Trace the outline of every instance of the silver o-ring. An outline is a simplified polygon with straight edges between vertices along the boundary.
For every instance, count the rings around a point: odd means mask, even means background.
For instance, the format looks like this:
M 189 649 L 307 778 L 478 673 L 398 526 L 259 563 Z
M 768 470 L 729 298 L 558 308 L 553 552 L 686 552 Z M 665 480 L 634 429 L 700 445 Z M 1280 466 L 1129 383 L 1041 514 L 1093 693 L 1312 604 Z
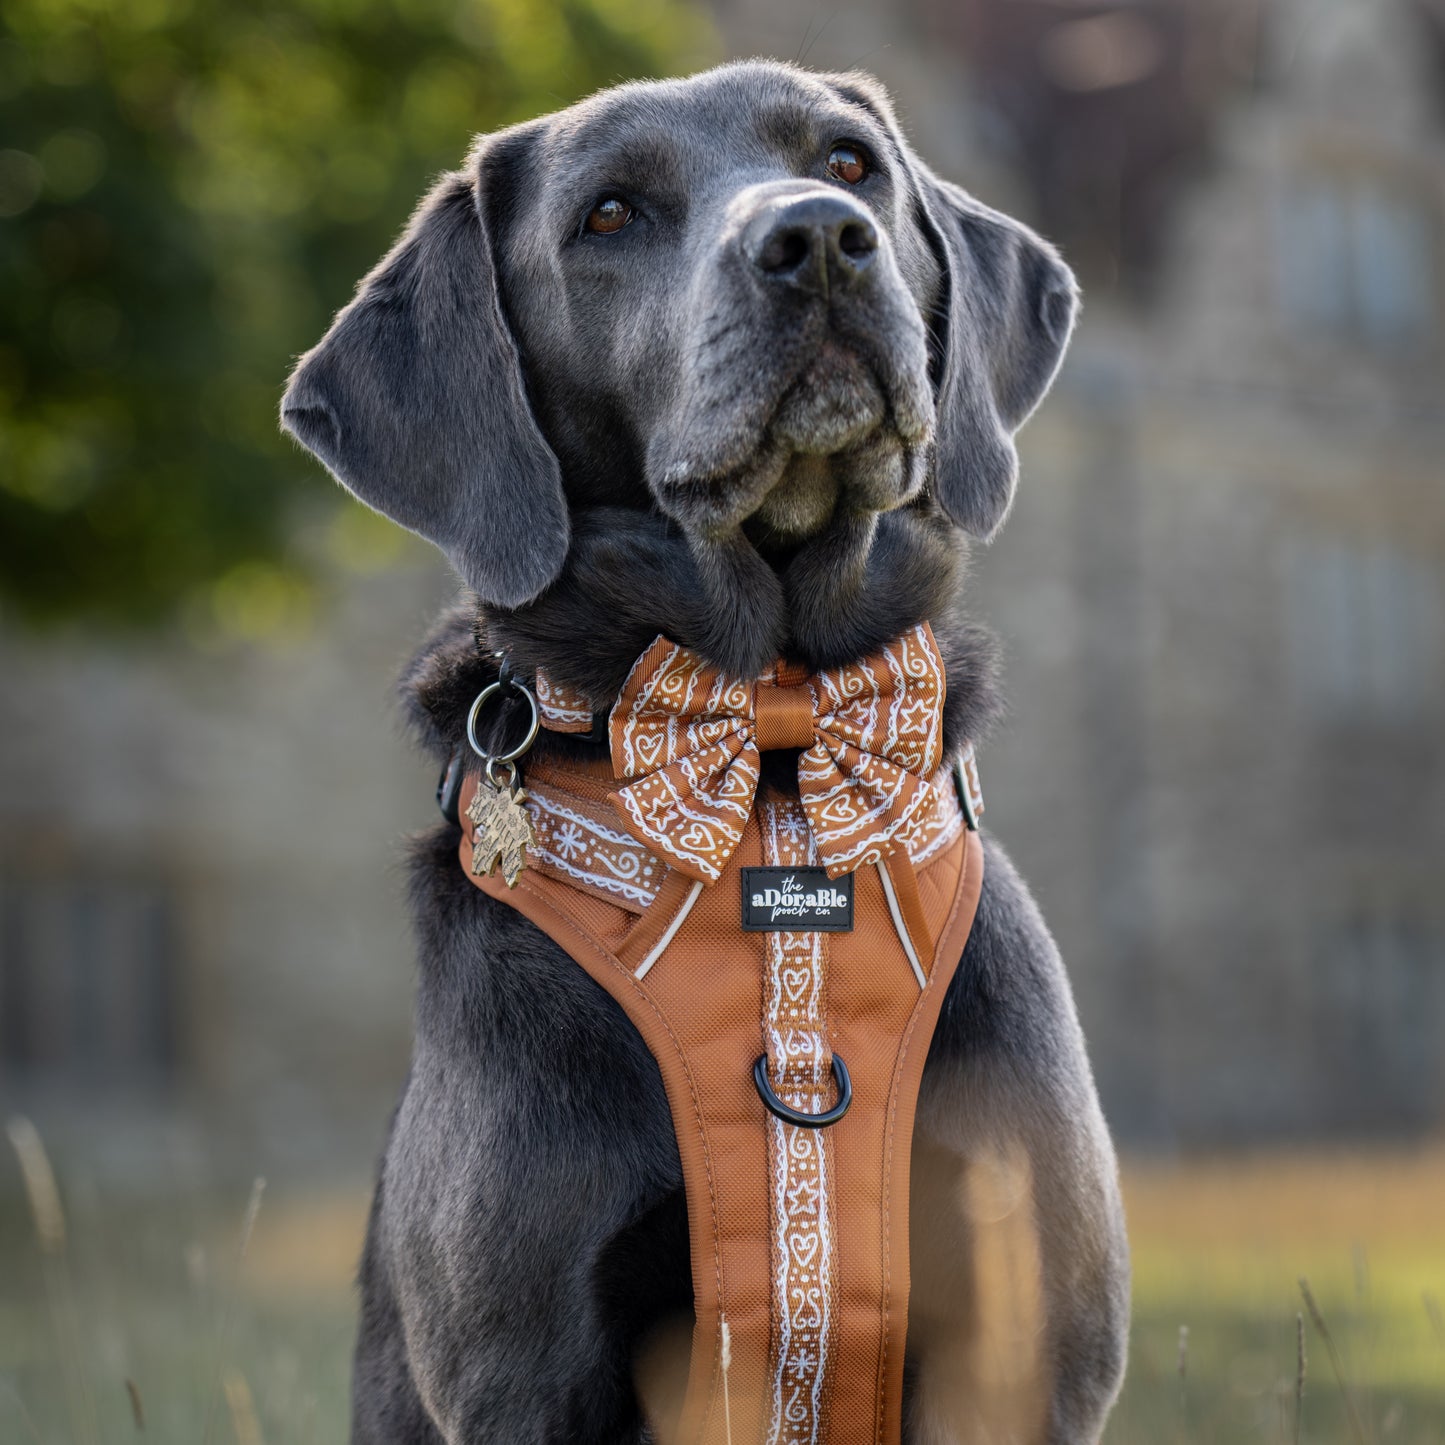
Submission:
M 508 684 L 513 690 L 526 698 L 530 709 L 530 723 L 525 736 L 521 743 L 509 751 L 495 756 L 488 753 L 479 743 L 476 734 L 476 724 L 482 707 L 491 697 L 502 689 L 503 683 L 499 680 L 490 684 L 482 690 L 472 704 L 467 721 L 467 737 L 470 745 L 479 757 L 486 761 L 496 764 L 512 762 L 526 753 L 533 743 L 539 731 L 540 719 L 537 701 L 528 688 L 513 680 Z
M 484 774 L 489 784 L 498 791 L 512 791 L 517 781 L 518 770 L 517 763 L 511 760 L 503 760 L 487 757 L 485 761 Z M 506 782 L 499 781 L 498 775 L 504 768 L 506 771 Z

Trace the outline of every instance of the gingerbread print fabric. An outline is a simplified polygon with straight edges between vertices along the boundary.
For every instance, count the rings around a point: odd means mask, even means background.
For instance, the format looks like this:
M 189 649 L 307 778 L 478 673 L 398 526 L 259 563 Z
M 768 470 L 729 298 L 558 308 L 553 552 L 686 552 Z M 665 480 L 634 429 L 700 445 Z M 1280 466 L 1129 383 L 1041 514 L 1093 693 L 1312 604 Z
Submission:
M 622 828 L 613 806 L 584 800 L 535 777 L 529 778 L 525 805 L 533 825 L 535 845 L 527 850 L 527 864 L 591 895 L 615 903 L 630 912 L 641 913 L 654 902 L 670 868 Z M 922 867 L 953 841 L 964 822 L 948 770 L 938 771 L 932 781 L 933 805 L 915 818 L 906 847 L 915 865 Z
M 778 667 L 754 683 L 726 678 L 697 654 L 660 636 L 634 666 L 609 719 L 614 773 L 629 782 L 612 795 L 625 826 L 651 850 L 693 879 L 713 883 L 736 847 L 752 809 L 760 771 L 758 690 L 794 691 Z M 930 778 L 941 760 L 945 670 L 926 622 L 861 662 L 823 671 L 794 686 L 806 690 L 812 716 L 810 735 L 789 740 L 802 748 L 797 769 L 801 803 L 821 861 L 832 878 L 879 859 L 932 809 Z
M 526 806 L 533 823 L 535 843 L 528 853 L 529 862 L 578 888 L 638 914 L 654 902 L 668 867 L 648 853 L 631 835 L 621 832 L 615 812 L 603 804 L 588 803 L 540 782 L 529 785 Z
M 834 1236 L 830 1191 L 831 1169 L 829 1131 L 800 1128 L 769 1115 L 767 1119 L 771 1202 L 774 1336 L 772 1345 L 770 1419 L 766 1445 L 815 1445 L 820 1437 L 828 1383 L 835 1304 Z M 806 1113 L 819 1113 L 833 1103 L 832 1054 L 826 1030 L 828 935 L 815 931 L 779 931 L 766 934 L 765 1014 L 763 1021 L 769 1075 L 775 1092 L 788 1104 Z M 816 866 L 817 852 L 797 800 L 769 800 L 760 807 L 764 863 L 773 867 Z
M 573 734 L 584 734 L 590 732 L 593 725 L 593 716 L 590 700 L 556 682 L 540 667 L 535 674 L 536 692 L 542 723 L 549 731 Z

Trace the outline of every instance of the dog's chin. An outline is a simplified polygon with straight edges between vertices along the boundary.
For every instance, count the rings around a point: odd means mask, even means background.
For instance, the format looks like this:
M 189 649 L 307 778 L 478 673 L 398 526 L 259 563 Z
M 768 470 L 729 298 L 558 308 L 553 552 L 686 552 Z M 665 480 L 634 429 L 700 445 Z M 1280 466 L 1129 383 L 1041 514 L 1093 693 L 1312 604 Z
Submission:
M 790 452 L 776 483 L 741 525 L 744 536 L 774 565 L 783 564 L 814 539 L 842 527 L 853 528 L 873 515 L 893 510 L 914 498 L 922 487 L 923 458 L 882 427 L 850 440 L 844 448 L 831 453 Z
M 897 385 L 897 373 L 908 369 L 881 367 L 851 347 L 829 339 L 810 364 L 775 400 L 760 400 L 746 413 L 734 413 L 728 426 L 715 431 L 704 423 L 689 441 L 672 440 L 670 461 L 654 477 L 654 492 L 663 511 L 694 535 L 722 540 L 742 528 L 751 542 L 770 551 L 790 551 L 838 521 L 894 510 L 915 498 L 923 488 L 933 415 L 921 417 L 911 388 Z
M 909 467 L 910 448 L 892 424 L 885 396 L 870 370 L 854 354 L 828 349 L 817 364 L 788 391 L 774 413 L 762 452 L 774 460 L 777 478 L 742 524 L 751 541 L 770 552 L 789 551 L 826 529 L 835 517 L 887 511 L 911 499 L 922 485 L 921 469 Z
M 836 450 L 825 452 L 790 446 L 788 439 L 778 438 L 779 448 L 788 454 L 777 481 L 741 525 L 747 538 L 768 555 L 787 554 L 834 527 L 893 510 L 915 499 L 924 487 L 926 452 L 904 442 L 890 427 L 882 426 L 848 436 Z
M 778 482 L 764 497 L 757 510 L 742 523 L 743 530 L 749 541 L 775 562 L 784 559 L 810 538 L 825 529 L 837 512 L 843 485 L 834 457 L 794 454 L 785 464 Z

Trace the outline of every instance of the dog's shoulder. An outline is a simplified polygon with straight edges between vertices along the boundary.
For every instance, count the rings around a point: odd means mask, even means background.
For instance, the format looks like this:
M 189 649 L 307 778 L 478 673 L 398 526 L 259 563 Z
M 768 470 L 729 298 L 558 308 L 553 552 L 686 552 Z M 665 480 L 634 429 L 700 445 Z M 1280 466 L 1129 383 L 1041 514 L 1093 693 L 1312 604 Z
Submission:
M 933 1045 L 935 1051 L 957 1058 L 1004 1055 L 1067 1096 L 1083 1099 L 1090 1088 L 1082 1036 L 1060 952 L 1035 898 L 997 837 L 984 836 L 984 878 L 975 921 L 943 1007 Z
M 968 744 L 980 746 L 1003 716 L 1005 707 L 1001 681 L 1002 659 L 998 636 L 989 628 L 969 616 L 960 597 L 955 597 L 949 606 L 930 621 L 945 666 L 947 683 L 944 713 L 944 741 L 946 753 L 955 754 Z
M 477 634 L 479 610 L 475 597 L 465 593 L 442 612 L 401 673 L 397 686 L 405 720 L 418 745 L 443 763 L 463 739 L 467 711 L 478 692 L 497 676 L 495 665 Z

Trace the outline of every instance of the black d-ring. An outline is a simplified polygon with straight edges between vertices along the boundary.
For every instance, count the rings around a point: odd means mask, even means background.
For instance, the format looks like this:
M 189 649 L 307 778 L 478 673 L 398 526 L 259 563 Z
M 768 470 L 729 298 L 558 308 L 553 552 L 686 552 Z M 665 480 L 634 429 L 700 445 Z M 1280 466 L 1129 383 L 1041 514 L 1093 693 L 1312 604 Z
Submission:
M 766 1108 L 782 1121 L 803 1128 L 822 1128 L 838 1122 L 848 1111 L 852 1100 L 852 1089 L 850 1075 L 842 1058 L 835 1052 L 832 1057 L 832 1070 L 837 1089 L 837 1101 L 829 1110 L 815 1114 L 805 1113 L 793 1108 L 777 1097 L 768 1078 L 766 1054 L 760 1055 L 755 1064 L 753 1074 L 757 1091 Z

